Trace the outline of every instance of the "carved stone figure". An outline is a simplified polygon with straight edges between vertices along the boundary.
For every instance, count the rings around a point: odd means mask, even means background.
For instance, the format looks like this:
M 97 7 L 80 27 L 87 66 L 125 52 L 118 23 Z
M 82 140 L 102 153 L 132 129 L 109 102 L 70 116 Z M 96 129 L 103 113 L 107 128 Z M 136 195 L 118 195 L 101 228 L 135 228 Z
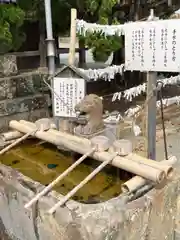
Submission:
M 85 135 L 87 138 L 87 135 L 91 135 L 91 136 L 96 133 L 100 132 L 104 129 L 103 116 L 103 106 L 102 99 L 98 96 L 94 94 L 90 94 L 90 95 L 85 96 L 85 98 L 79 103 L 75 106 L 75 111 L 77 112 L 78 116 L 78 118 L 77 119 L 79 124 L 76 128 L 75 126 L 74 133 L 77 135 Z

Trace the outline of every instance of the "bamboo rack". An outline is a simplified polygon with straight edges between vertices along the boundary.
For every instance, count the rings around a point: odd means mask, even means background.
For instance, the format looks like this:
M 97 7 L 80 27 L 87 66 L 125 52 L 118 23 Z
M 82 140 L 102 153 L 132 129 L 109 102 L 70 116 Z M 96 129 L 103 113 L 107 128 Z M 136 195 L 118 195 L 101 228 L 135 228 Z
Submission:
M 116 148 L 112 151 L 108 151 L 110 145 L 106 144 L 106 137 L 102 136 L 105 141 L 101 141 L 101 136 L 96 137 L 90 140 L 68 134 L 67 133 L 58 131 L 54 129 L 50 129 L 46 131 L 38 131 L 35 123 L 28 122 L 23 120 L 19 121 L 12 120 L 9 124 L 10 127 L 15 130 L 16 134 L 13 133 L 13 136 L 18 134 L 17 133 L 25 134 L 22 139 L 29 136 L 33 134 L 33 136 L 44 141 L 49 142 L 55 145 L 60 146 L 60 145 L 70 149 L 72 151 L 77 152 L 84 155 L 80 158 L 53 181 L 32 199 L 23 207 L 29 208 L 37 201 L 43 196 L 49 192 L 54 186 L 66 176 L 89 156 L 101 162 L 103 162 L 81 182 L 75 187 L 66 195 L 59 200 L 54 206 L 49 209 L 48 213 L 53 214 L 57 209 L 57 208 L 62 206 L 80 189 L 86 184 L 103 169 L 106 165 L 111 164 L 114 166 L 133 173 L 138 175 L 128 181 L 122 186 L 122 190 L 128 192 L 130 188 L 130 190 L 139 188 L 148 183 L 149 181 L 155 184 L 163 182 L 166 179 L 171 175 L 173 170 L 172 166 L 172 162 L 174 162 L 174 158 L 169 161 L 159 163 L 139 156 L 135 154 L 128 154 L 124 157 L 120 156 Z M 114 141 L 114 146 L 118 147 L 118 141 Z M 104 144 L 105 148 L 101 146 Z M 107 137 L 107 143 L 109 140 Z
M 135 174 L 152 181 L 158 183 L 162 181 L 165 177 L 165 173 L 164 171 L 147 165 L 143 165 L 139 163 L 132 160 L 127 159 L 126 157 L 117 156 L 115 157 L 114 157 L 111 163 L 114 166 Z M 62 145 L 71 150 L 75 152 L 77 152 L 83 155 L 87 153 L 91 148 L 89 145 L 75 142 L 67 139 L 69 138 L 60 138 L 53 134 L 47 131 L 47 132 L 36 131 L 35 136 L 40 139 L 51 143 L 58 146 Z M 35 128 L 33 128 L 14 120 L 9 123 L 10 127 L 18 131 L 25 133 L 32 131 Z M 102 162 L 108 160 L 112 155 L 113 154 L 105 151 L 103 152 L 95 152 L 92 154 L 92 158 Z

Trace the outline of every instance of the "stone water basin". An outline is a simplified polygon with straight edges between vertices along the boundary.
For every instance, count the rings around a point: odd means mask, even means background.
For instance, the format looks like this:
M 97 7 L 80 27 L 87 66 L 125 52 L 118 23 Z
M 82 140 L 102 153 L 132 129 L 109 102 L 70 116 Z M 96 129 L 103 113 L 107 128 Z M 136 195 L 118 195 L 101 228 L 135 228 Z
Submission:
M 56 147 L 49 144 L 44 144 L 40 142 L 33 140 L 29 140 L 24 143 L 18 146 L 7 153 L 1 157 L 1 163 L 5 165 L 13 168 L 17 170 L 26 176 L 46 186 L 71 165 L 78 157 L 78 156 L 75 157 L 76 159 L 72 159 L 72 155 L 67 152 L 60 152 Z M 120 170 L 111 166 L 107 166 L 105 170 L 100 172 L 99 174 L 81 189 L 77 193 L 73 198 L 75 200 L 80 202 L 91 203 L 106 201 L 114 197 L 117 197 L 121 192 L 121 184 L 132 175 L 124 172 L 123 172 L 121 180 L 120 175 Z M 86 159 L 83 163 L 78 166 L 67 176 L 55 186 L 54 190 L 64 195 L 66 194 L 78 184 L 89 174 L 93 171 L 95 167 L 99 165 L 99 162 L 94 160 Z
M 121 184 L 131 176 L 110 166 L 100 173 L 74 196 L 74 198 L 68 201 L 65 206 L 58 208 L 54 215 L 49 215 L 48 210 L 64 195 L 88 175 L 95 167 L 98 163 L 88 159 L 56 186 L 49 194 L 43 197 L 29 209 L 25 209 L 24 205 L 28 202 L 40 191 L 65 169 L 72 164 L 73 160 L 71 154 L 59 152 L 54 146 L 47 144 L 41 144 L 37 141 L 28 140 L 23 144 L 13 149 L 1 157 L 0 174 L 0 239 L 7 240 L 95 240 L 165 240 L 163 239 L 172 240 L 174 235 L 178 193 L 180 188 L 180 174 L 175 174 L 172 180 L 163 187 L 144 192 L 140 190 L 141 194 L 131 198 L 121 193 Z

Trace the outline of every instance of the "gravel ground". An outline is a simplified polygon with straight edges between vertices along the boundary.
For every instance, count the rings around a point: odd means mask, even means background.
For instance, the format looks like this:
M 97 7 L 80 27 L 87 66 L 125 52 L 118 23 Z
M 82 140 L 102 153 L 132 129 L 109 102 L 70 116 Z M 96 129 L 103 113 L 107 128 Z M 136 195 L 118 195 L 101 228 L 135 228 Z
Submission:
M 180 114 L 178 114 L 180 109 L 180 106 L 177 105 L 175 106 L 168 107 L 168 111 L 164 115 L 166 120 L 165 123 L 167 144 L 168 156 L 172 155 L 176 156 L 179 160 L 179 165 L 180 163 Z M 156 157 L 157 161 L 161 161 L 161 160 L 165 159 L 164 146 L 163 134 L 161 122 L 157 116 L 157 121 L 156 142 Z M 129 138 L 133 143 L 135 152 L 143 156 L 146 156 L 145 149 L 145 138 L 141 136 L 142 137 L 134 137 L 134 136 Z
M 179 160 L 180 162 L 180 132 L 175 132 L 177 133 L 173 133 L 167 136 L 167 143 L 168 151 L 168 155 L 172 155 L 176 156 Z M 156 156 L 157 160 L 162 160 L 164 157 L 164 143 L 162 138 L 157 144 Z

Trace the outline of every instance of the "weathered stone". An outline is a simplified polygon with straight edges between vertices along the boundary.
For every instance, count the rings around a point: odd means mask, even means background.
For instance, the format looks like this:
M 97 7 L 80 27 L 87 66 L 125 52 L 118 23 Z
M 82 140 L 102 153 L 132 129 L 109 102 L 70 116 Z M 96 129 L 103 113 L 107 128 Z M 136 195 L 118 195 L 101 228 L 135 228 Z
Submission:
M 46 78 L 47 80 L 47 75 L 45 74 L 34 72 L 29 72 L 31 73 L 26 73 L 11 77 L 0 78 L 0 100 L 12 99 L 20 97 L 25 97 L 23 96 L 31 95 L 39 93 L 45 93 L 49 90 L 45 86 L 43 82 L 43 78 Z
M 76 127 L 74 131 L 76 135 L 80 135 L 88 137 L 88 135 L 91 136 L 94 134 L 96 134 L 98 132 L 102 132 L 104 128 L 103 117 L 103 106 L 102 99 L 98 96 L 94 94 L 88 94 L 90 95 L 86 95 L 75 107 L 75 111 L 79 113 L 79 119 L 83 116 L 81 115 L 82 113 L 84 118 L 85 116 L 85 124 L 80 124 Z
M 46 81 L 48 77 L 47 73 L 35 72 L 30 72 L 14 76 L 2 77 L 0 79 L 0 118 L 1 116 L 0 125 L 1 128 L 6 129 L 8 125 L 7 126 L 3 125 L 8 121 L 2 119 L 2 117 L 11 116 L 11 120 L 16 118 L 16 114 L 26 112 L 27 117 L 24 117 L 27 119 L 29 115 L 34 115 L 34 110 L 37 114 L 37 109 L 44 109 L 44 114 L 42 117 L 48 117 L 48 108 L 51 104 L 51 102 L 48 88 L 45 85 L 43 80 L 45 77 Z
M 17 113 L 13 115 L 9 115 L 1 117 L 0 118 L 0 132 L 4 132 L 9 130 L 9 121 L 13 120 L 17 120 L 18 121 L 22 119 L 24 120 L 33 121 L 33 122 L 41 118 L 49 117 L 49 111 L 48 113 L 47 109 L 41 108 L 43 109 L 38 109 L 34 110 L 31 112 L 25 112 Z
M 29 113 L 37 109 L 46 108 L 50 105 L 50 99 L 48 94 L 42 96 L 42 94 L 35 94 L 37 95 L 33 95 L 21 98 L 11 99 L 0 101 L 0 115 L 1 117 L 5 116 L 19 113 L 24 112 L 29 112 Z
M 35 123 L 36 126 L 39 131 L 46 131 L 50 129 L 52 125 L 52 123 L 51 119 L 47 118 L 40 118 L 42 119 L 38 119 Z
M 40 199 L 38 203 L 33 206 L 29 211 L 25 210 L 24 205 L 38 192 L 44 188 L 39 183 L 35 182 L 12 169 L 1 165 L 0 168 L 1 177 L 0 184 L 0 217 L 2 221 L 2 226 L 6 231 L 6 235 L 10 237 L 9 239 L 30 240 L 38 239 L 41 240 L 52 240 L 58 239 L 65 240 L 72 240 L 76 239 L 81 240 L 151 240 L 163 239 L 172 240 L 174 235 L 175 225 L 175 218 L 177 210 L 177 200 L 180 183 L 180 179 L 179 175 L 174 175 L 174 178 L 163 189 L 154 189 L 138 198 L 136 196 L 134 201 L 130 200 L 126 195 L 121 195 L 103 203 L 95 204 L 82 204 L 71 200 L 67 202 L 66 206 L 57 210 L 54 216 L 47 215 L 47 210 L 61 198 L 56 192 L 51 192 L 46 196 Z
M 17 74 L 17 69 L 16 56 L 14 55 L 1 55 L 0 58 L 0 76 L 8 76 L 12 75 Z

